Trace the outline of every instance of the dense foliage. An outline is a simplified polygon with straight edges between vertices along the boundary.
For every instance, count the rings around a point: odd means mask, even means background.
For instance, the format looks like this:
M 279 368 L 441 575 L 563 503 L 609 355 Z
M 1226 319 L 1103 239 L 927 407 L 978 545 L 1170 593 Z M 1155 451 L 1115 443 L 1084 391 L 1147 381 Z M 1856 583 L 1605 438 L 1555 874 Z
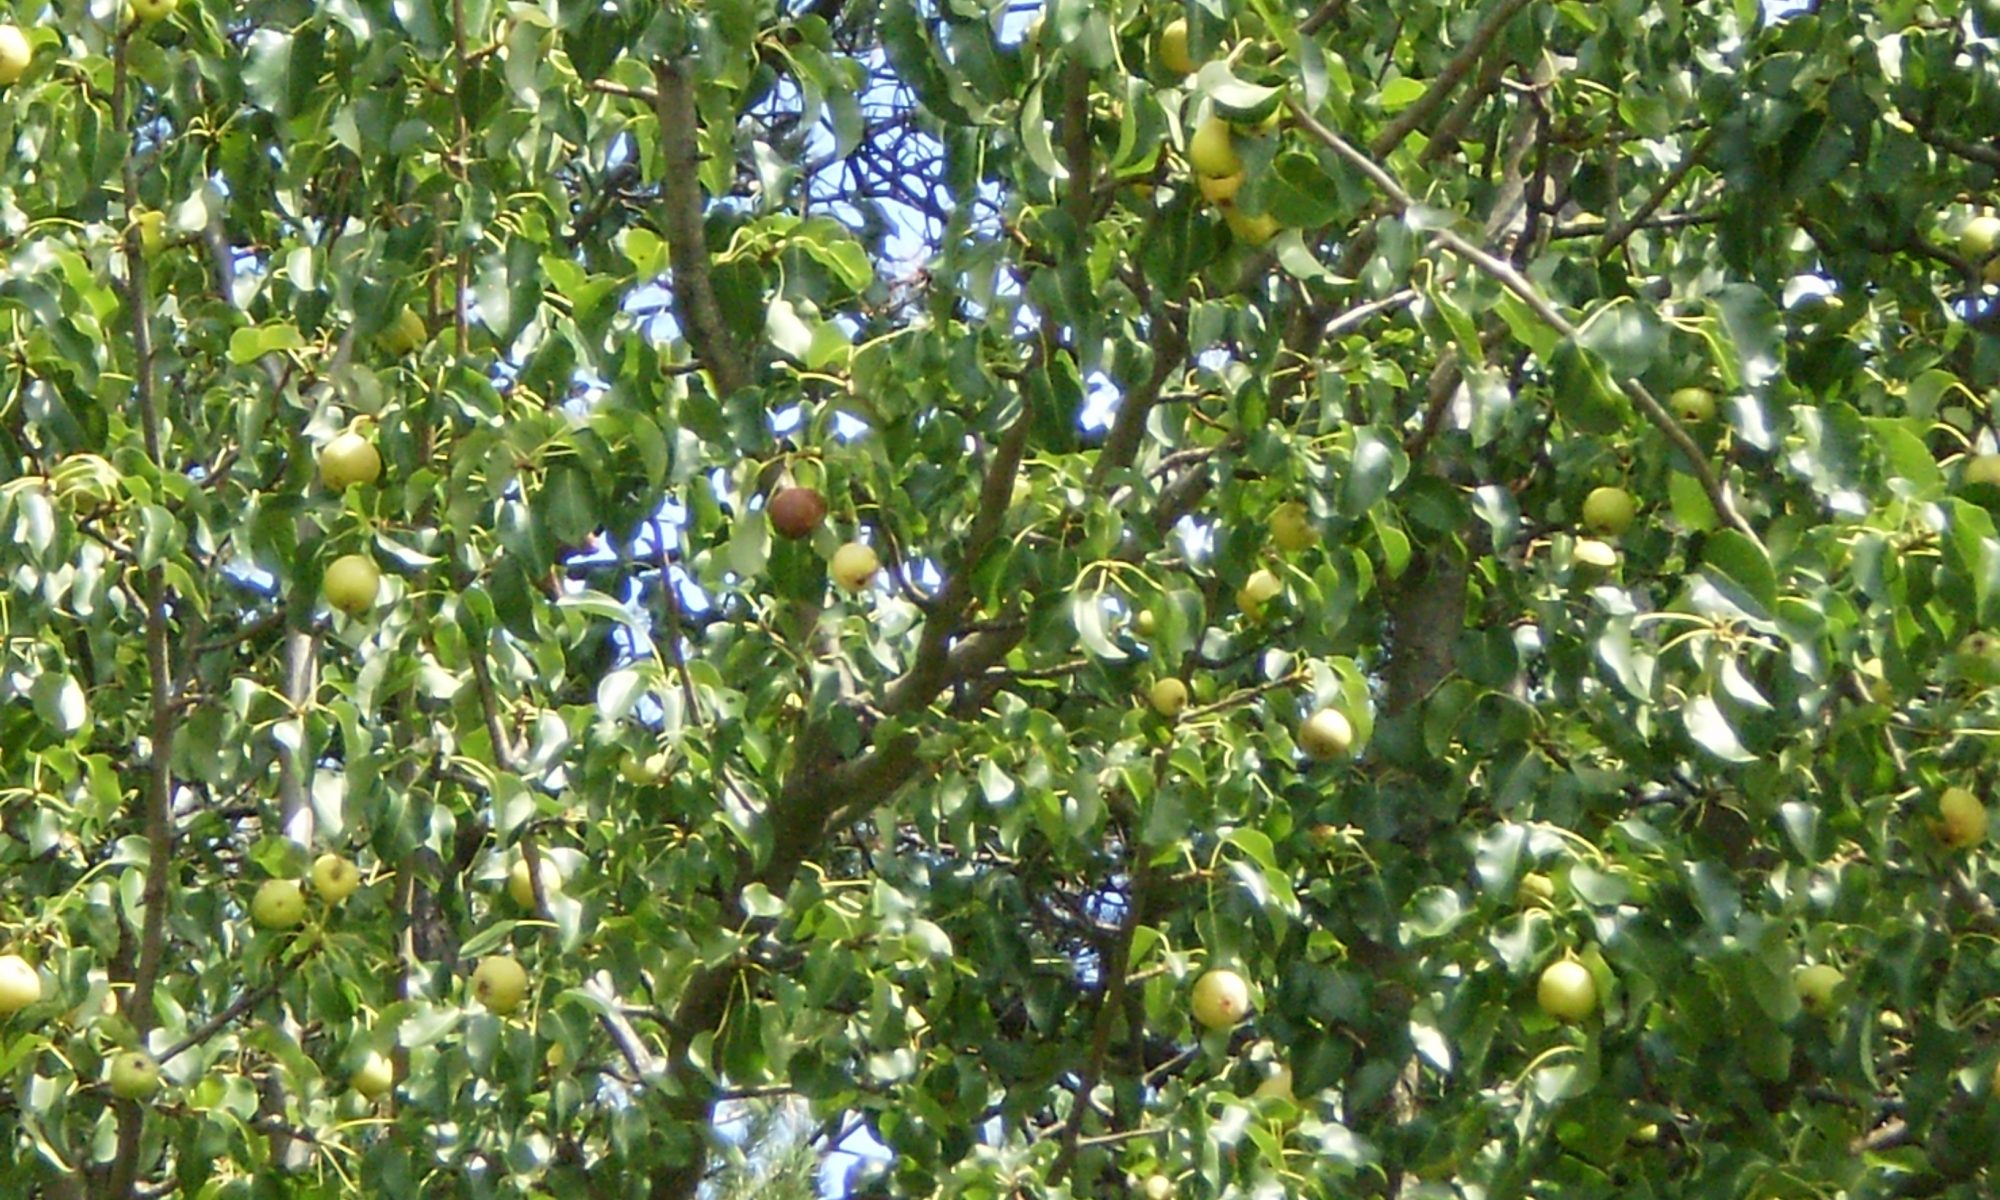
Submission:
M 847 1191 L 875 1196 L 1980 1197 L 2000 1178 L 2000 922 L 1984 808 L 2000 714 L 2000 445 L 2000 223 L 1984 212 L 2000 168 L 2000 10 L 1988 0 L 1764 6 L 1756 0 L 1189 0 L 988 0 L 580 0 L 105 0 L 14 10 L 29 55 L 0 31 L 0 325 L 0 871 L 0 1190 L 11 1196 L 690 1196 L 802 1187 L 812 1162 L 742 1144 L 803 1112 L 817 1153 L 858 1153 Z

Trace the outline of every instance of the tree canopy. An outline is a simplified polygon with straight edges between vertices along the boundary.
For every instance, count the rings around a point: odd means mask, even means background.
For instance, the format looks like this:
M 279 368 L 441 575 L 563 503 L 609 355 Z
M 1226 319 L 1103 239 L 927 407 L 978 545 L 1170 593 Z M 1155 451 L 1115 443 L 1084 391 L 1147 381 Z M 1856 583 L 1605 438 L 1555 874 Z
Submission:
M 1890 1197 L 1990 1195 L 2000 1174 L 2000 922 L 1986 817 L 2000 717 L 2000 259 L 2000 8 L 1989 0 L 1765 5 L 1757 0 L 1050 0 L 672 0 L 100 0 L 17 9 L 0 36 L 0 633 L 0 1191 L 61 1197 L 694 1197 L 801 1188 L 814 1159 L 746 1143 L 803 1121 L 812 1155 L 858 1152 L 833 1189 L 856 1196 Z

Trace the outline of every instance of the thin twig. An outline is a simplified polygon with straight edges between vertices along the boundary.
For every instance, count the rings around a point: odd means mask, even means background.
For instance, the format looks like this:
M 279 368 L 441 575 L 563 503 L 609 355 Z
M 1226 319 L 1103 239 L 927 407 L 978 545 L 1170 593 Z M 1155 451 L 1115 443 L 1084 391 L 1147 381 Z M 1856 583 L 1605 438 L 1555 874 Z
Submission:
M 1911 118 L 1906 114 L 1903 119 L 1908 122 L 1912 131 L 1924 142 L 1967 160 L 1994 167 L 2000 167 L 2000 150 L 1991 146 L 1970 142 L 1952 135 L 1936 130 L 1929 121 Z
M 1644 384 L 1635 379 L 1621 380 L 1619 387 L 1683 455 L 1719 515 L 1761 548 L 1762 544 L 1753 527 L 1740 515 L 1702 450 Z M 1543 322 L 1567 339 L 1574 340 L 1580 331 L 1511 264 L 1476 245 L 1449 228 L 1431 230 L 1433 243 L 1480 268 L 1528 306 Z M 1416 202 L 1391 173 L 1318 121 L 1295 98 L 1289 104 L 1300 125 L 1371 180 L 1399 212 L 1407 212 Z
M 1351 307 L 1329 320 L 1321 331 L 1322 341 L 1341 336 L 1365 323 L 1379 314 L 1408 307 L 1418 297 L 1415 289 L 1403 289 L 1388 296 Z
M 1422 95 L 1392 119 L 1370 143 L 1370 153 L 1378 158 L 1385 158 L 1440 107 L 1451 93 L 1472 69 L 1509 21 L 1528 4 L 1531 0 L 1501 0 L 1487 13 L 1466 43 L 1441 71 Z
M 265 999 L 276 994 L 287 975 L 279 972 L 271 980 L 243 992 L 222 1011 L 156 1056 L 156 1061 L 164 1064 L 185 1052 L 203 1044 L 240 1016 Z
M 1709 127 L 1641 205 L 1627 217 L 1611 226 L 1596 249 L 1599 259 L 1621 246 L 1637 229 L 1644 227 L 1661 205 L 1679 186 L 1690 172 L 1704 160 L 1718 133 L 1717 127 Z

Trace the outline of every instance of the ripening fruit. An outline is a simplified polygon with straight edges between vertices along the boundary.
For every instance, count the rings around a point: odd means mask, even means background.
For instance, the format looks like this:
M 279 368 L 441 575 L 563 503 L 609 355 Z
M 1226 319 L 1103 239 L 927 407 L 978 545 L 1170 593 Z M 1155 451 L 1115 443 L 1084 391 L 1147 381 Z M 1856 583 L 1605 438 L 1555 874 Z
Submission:
M 1801 967 L 1794 973 L 1794 980 L 1801 1004 L 1807 1012 L 1819 1015 L 1830 1010 L 1836 992 L 1844 982 L 1844 975 L 1834 966 L 1822 963 Z
M 172 14 L 177 6 L 178 0 L 127 0 L 133 15 L 141 21 L 148 23 L 157 22 Z
M 1199 978 L 1193 988 L 1191 999 L 1192 1014 L 1200 1024 L 1210 1029 L 1225 1029 L 1234 1027 L 1246 1018 L 1250 1010 L 1250 995 L 1247 985 L 1240 975 L 1227 969 L 1210 970 Z
M 1188 50 L 1189 31 L 1185 19 L 1177 19 L 1170 22 L 1163 28 L 1159 37 L 1158 56 L 1161 65 L 1174 74 L 1184 76 L 1197 70 Z
M 1153 635 L 1157 627 L 1157 619 L 1150 609 L 1140 609 L 1135 618 L 1135 628 L 1140 636 L 1149 637 Z
M 161 1087 L 161 1074 L 159 1064 L 147 1053 L 135 1050 L 122 1052 L 113 1057 L 110 1064 L 109 1083 L 114 1095 L 127 1100 L 145 1100 L 156 1094 Z
M 390 1091 L 394 1084 L 394 1068 L 392 1062 L 378 1052 L 371 1051 L 350 1078 L 350 1086 L 365 1099 L 374 1100 Z
M 411 307 L 405 306 L 384 328 L 377 336 L 381 344 L 393 357 L 405 357 L 422 347 L 428 339 L 429 333 L 424 318 Z
M 32 57 L 32 48 L 22 30 L 14 24 L 0 25 L 0 85 L 10 85 L 22 77 L 30 64 Z
M 515 861 L 509 872 L 508 893 L 515 903 L 525 908 L 535 908 L 535 896 L 527 860 L 523 857 Z M 562 877 L 560 871 L 547 855 L 540 855 L 538 859 L 542 890 L 545 897 L 554 897 L 561 887 Z
M 471 984 L 473 996 L 487 1009 L 497 1015 L 509 1015 L 518 1009 L 527 990 L 528 980 L 526 971 L 514 958 L 505 956 L 492 956 L 481 960 L 473 974 Z
M 1293 1086 L 1293 1073 L 1290 1067 L 1279 1063 L 1272 1070 L 1253 1092 L 1255 1098 L 1279 1098 L 1289 1101 L 1296 1101 Z
M 322 481 L 328 489 L 338 492 L 357 484 L 370 484 L 376 481 L 381 471 L 381 458 L 375 446 L 364 436 L 352 431 L 341 433 L 329 441 L 319 452 L 318 465 Z
M 299 924 L 306 912 L 306 898 L 298 880 L 272 879 L 261 883 L 253 897 L 250 909 L 251 918 L 256 925 L 269 929 L 289 929 Z
M 1223 209 L 1224 221 L 1238 241 L 1250 246 L 1260 246 L 1269 241 L 1282 227 L 1276 218 L 1267 213 L 1255 215 L 1245 213 L 1238 208 L 1232 206 Z
M 864 590 L 879 569 L 879 560 L 872 547 L 856 542 L 850 542 L 843 545 L 834 553 L 829 568 L 830 575 L 839 586 L 848 591 L 857 592 Z
M 340 904 L 361 886 L 361 873 L 353 862 L 338 853 L 328 852 L 319 856 L 312 865 L 311 878 L 314 891 L 330 905 Z
M 1176 718 L 1188 702 L 1188 690 L 1184 682 L 1177 678 L 1167 677 L 1159 680 L 1152 685 L 1149 696 L 1150 704 L 1156 712 L 1169 719 Z
M 1146 1200 L 1171 1200 L 1175 1193 L 1173 1182 L 1168 1176 L 1156 1173 L 1147 1177 L 1143 1185 L 1143 1192 Z
M 42 995 L 41 980 L 34 966 L 17 954 L 0 955 L 0 1017 L 11 1015 L 39 1001 Z
M 1221 178 L 1239 174 L 1244 168 L 1234 147 L 1232 127 L 1218 116 L 1211 114 L 1202 121 L 1189 139 L 1187 152 L 1190 165 L 1198 177 Z
M 1976 264 L 1993 255 L 1996 249 L 2000 249 L 2000 218 L 1989 214 L 1983 214 L 1970 219 L 1961 230 L 1958 244 L 1961 255 Z
M 1606 579 L 1617 567 L 1619 559 L 1616 549 L 1607 543 L 1593 538 L 1581 537 L 1572 544 L 1570 559 L 1570 581 L 1578 587 L 1593 587 Z
M 778 490 L 772 494 L 768 506 L 768 513 L 773 528 L 780 536 L 795 540 L 809 537 L 828 513 L 828 506 L 821 493 L 813 488 L 790 486 Z
M 1245 180 L 1245 172 L 1239 171 L 1230 175 L 1217 177 L 1197 176 L 1198 189 L 1205 200 L 1217 204 L 1225 204 L 1232 200 L 1240 190 Z
M 1596 1008 L 1597 999 L 1595 983 L 1589 971 L 1579 961 L 1564 959 L 1552 964 L 1544 970 L 1538 981 L 1537 1000 L 1544 1013 L 1564 1022 L 1579 1022 Z
M 668 755 L 664 750 L 645 757 L 629 752 L 621 759 L 618 770 L 622 779 L 634 785 L 647 786 L 659 783 L 666 775 L 670 762 Z
M 156 209 L 144 209 L 134 213 L 133 222 L 139 233 L 142 252 L 148 256 L 156 256 L 165 244 L 165 214 Z
M 1989 453 L 1976 455 L 1966 461 L 1962 474 L 1962 480 L 1965 485 L 1980 484 L 2000 486 L 2000 454 Z
M 1269 529 L 1273 541 L 1282 552 L 1297 553 L 1309 548 L 1317 542 L 1318 538 L 1304 503 L 1291 501 L 1280 505 L 1271 515 Z
M 1240 609 L 1254 618 L 1260 618 L 1264 604 L 1282 593 L 1284 585 L 1271 570 L 1260 568 L 1251 574 L 1239 590 L 1237 600 Z
M 330 606 L 351 616 L 357 616 L 371 609 L 377 601 L 381 574 L 371 559 L 361 555 L 346 555 L 337 559 L 327 568 L 323 580 L 323 593 Z
M 1950 787 L 1939 798 L 1940 819 L 1937 826 L 1938 837 L 1947 847 L 1961 849 L 1981 843 L 1987 838 L 1988 815 L 1981 801 L 1970 791 L 1961 787 Z
M 1351 723 L 1340 711 L 1330 708 L 1316 711 L 1300 729 L 1298 742 L 1310 757 L 1320 761 L 1326 761 L 1345 755 L 1352 745 L 1353 733 Z
M 1548 875 L 1537 872 L 1531 872 L 1523 876 L 1517 888 L 1517 901 L 1522 904 L 1545 903 L 1553 900 L 1555 893 L 1555 883 Z
M 1684 387 L 1673 392 L 1669 401 L 1669 406 L 1679 420 L 1685 424 L 1696 425 L 1704 424 L 1713 418 L 1716 408 L 1715 396 L 1706 389 L 1698 387 Z
M 1613 486 L 1601 486 L 1588 493 L 1582 508 L 1583 525 L 1592 532 L 1601 536 L 1617 537 L 1630 528 L 1636 516 L 1636 506 L 1632 497 L 1624 489 Z

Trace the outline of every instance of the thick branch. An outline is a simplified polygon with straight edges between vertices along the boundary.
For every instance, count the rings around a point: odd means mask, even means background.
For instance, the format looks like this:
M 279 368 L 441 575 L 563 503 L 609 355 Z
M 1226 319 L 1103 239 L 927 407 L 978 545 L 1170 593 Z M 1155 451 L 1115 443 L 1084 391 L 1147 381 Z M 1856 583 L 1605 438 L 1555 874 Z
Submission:
M 884 713 L 893 716 L 915 711 L 929 704 L 952 680 L 951 643 L 971 596 L 972 574 L 997 535 L 1011 499 L 1013 485 L 1026 447 L 1030 416 L 1024 407 L 997 446 L 982 483 L 977 510 L 964 542 L 960 559 L 925 621 L 912 667 L 889 687 L 881 706 Z
M 842 761 L 825 722 L 815 722 L 800 733 L 785 784 L 769 808 L 772 850 L 754 879 L 780 894 L 842 816 L 879 801 L 915 776 L 922 767 L 917 734 L 903 733 L 879 741 L 860 756 Z M 888 689 L 879 709 L 890 716 L 920 711 L 955 680 L 973 678 L 1004 657 L 1021 636 L 1024 626 L 984 631 L 953 643 L 972 595 L 972 575 L 1000 532 L 1027 441 L 1030 417 L 1024 410 L 1002 436 L 984 475 L 978 503 L 955 567 L 926 620 L 912 667 Z M 665 1069 L 683 1119 L 703 1125 L 710 1122 L 719 1093 L 689 1053 L 694 1038 L 721 1026 L 741 965 L 734 960 L 696 971 L 684 987 L 671 1017 L 672 1044 Z M 649 1195 L 656 1200 L 693 1200 L 707 1171 L 708 1153 L 700 1148 L 687 1161 L 654 1176 Z
M 177 722 L 167 584 L 158 566 L 145 571 L 141 589 L 145 604 L 144 646 L 150 695 L 149 739 L 151 743 L 147 779 L 135 802 L 149 850 L 142 890 L 142 911 L 137 960 L 123 1012 L 141 1044 L 156 1024 L 154 993 L 165 956 L 167 899 L 174 861 L 171 808 L 174 785 L 172 759 Z M 155 470 L 167 470 L 154 377 L 154 352 L 149 312 L 149 284 L 142 232 L 137 221 L 128 220 L 124 232 L 125 272 L 119 284 L 132 332 L 134 395 L 146 454 Z M 136 1186 L 145 1110 L 138 1105 L 120 1104 L 116 1151 L 105 1179 L 105 1196 L 129 1195 Z M 123 132 L 131 127 L 128 40 L 122 33 L 116 42 L 112 112 L 114 127 Z M 128 144 L 121 169 L 126 213 L 135 212 L 139 197 L 139 173 L 134 146 Z
M 1185 324 L 1179 313 L 1154 319 L 1155 355 L 1153 370 L 1141 386 L 1126 395 L 1120 405 L 1090 475 L 1090 487 L 1099 487 L 1111 472 L 1129 467 L 1136 457 L 1141 445 L 1147 418 L 1159 398 L 1165 383 L 1181 366 L 1187 350 Z
M 654 66 L 657 86 L 655 110 L 662 140 L 664 213 L 673 272 L 673 292 L 676 314 L 692 348 L 710 373 L 718 392 L 728 396 L 752 382 L 741 351 L 723 318 L 713 287 L 705 238 L 703 197 L 699 176 L 701 157 L 698 142 L 699 125 L 692 79 L 685 64 L 668 59 Z
M 1089 64 L 1079 55 L 1072 55 L 1064 72 L 1065 104 L 1063 123 L 1065 165 L 1069 175 L 1069 191 L 1063 203 L 1073 222 L 1081 253 L 1082 239 L 1086 238 L 1093 222 L 1095 203 L 1093 192 L 1093 164 L 1089 93 Z

